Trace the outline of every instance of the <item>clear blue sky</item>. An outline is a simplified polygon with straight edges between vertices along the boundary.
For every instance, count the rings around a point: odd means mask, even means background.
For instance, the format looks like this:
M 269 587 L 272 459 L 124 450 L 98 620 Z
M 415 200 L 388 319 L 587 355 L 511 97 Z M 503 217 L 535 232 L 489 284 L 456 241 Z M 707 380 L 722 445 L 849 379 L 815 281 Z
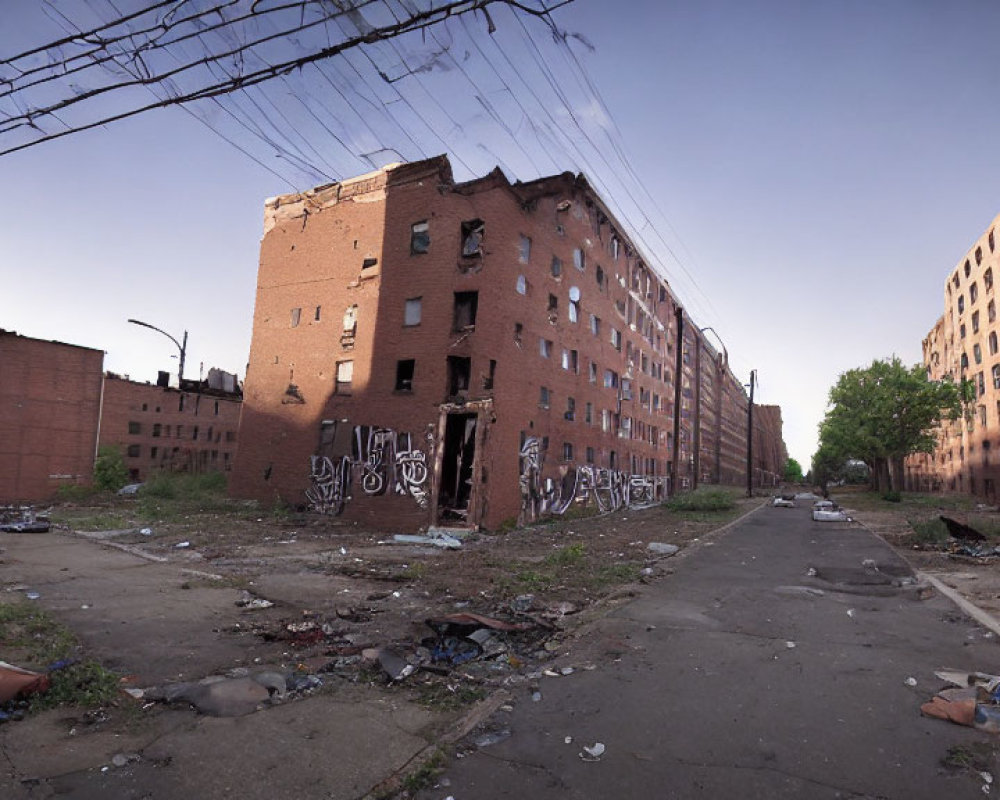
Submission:
M 829 388 L 842 371 L 894 353 L 912 364 L 920 360 L 920 342 L 942 311 L 944 278 L 1000 210 L 1000 121 L 996 43 L 1000 38 L 1000 4 L 986 0 L 811 3 L 714 1 L 685 4 L 639 1 L 578 0 L 555 15 L 563 28 L 581 33 L 596 49 L 574 48 L 610 110 L 630 160 L 653 200 L 635 194 L 671 251 L 659 253 L 672 284 L 700 325 L 712 325 L 723 338 L 738 376 L 758 370 L 760 402 L 781 404 L 790 454 L 808 466 Z M 248 354 L 263 200 L 292 187 L 242 154 L 183 111 L 171 108 L 0 158 L 0 181 L 5 195 L 0 223 L 0 326 L 26 335 L 104 349 L 106 369 L 153 381 L 159 368 L 177 372 L 170 341 L 125 322 L 133 316 L 190 339 L 186 374 L 197 376 L 199 362 L 244 374 Z M 461 135 L 442 127 L 441 137 L 464 155 L 472 171 L 486 171 L 500 153 L 514 180 L 536 178 L 527 159 L 504 148 L 502 131 L 469 125 Z M 31 0 L 14 0 L 0 40 L 2 56 L 60 35 Z M 455 116 L 471 107 L 453 70 L 424 76 L 424 87 L 447 86 Z M 558 167 L 540 156 L 535 163 L 545 171 L 584 168 L 590 163 L 568 155 Z M 421 144 L 427 155 L 445 150 L 439 139 L 426 135 Z M 608 121 L 591 107 L 577 110 L 599 128 Z M 313 136 L 312 144 L 321 150 L 331 143 Z M 340 160 L 354 173 L 365 169 Z

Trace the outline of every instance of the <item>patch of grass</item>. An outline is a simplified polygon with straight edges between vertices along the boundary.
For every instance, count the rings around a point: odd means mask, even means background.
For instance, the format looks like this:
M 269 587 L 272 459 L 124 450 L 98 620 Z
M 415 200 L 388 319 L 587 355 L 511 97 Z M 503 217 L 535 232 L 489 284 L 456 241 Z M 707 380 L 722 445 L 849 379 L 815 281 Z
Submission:
M 723 512 L 732 510 L 736 506 L 734 494 L 731 490 L 714 487 L 703 487 L 691 492 L 678 493 L 666 503 L 667 508 L 673 512 L 687 513 L 710 512 Z
M 603 588 L 631 583 L 637 580 L 639 576 L 639 568 L 637 564 L 625 562 L 603 566 L 594 574 L 593 585 L 597 588 Z
M 0 603 L 0 641 L 4 646 L 5 654 L 12 650 L 25 660 L 17 665 L 43 672 L 52 663 L 77 658 L 81 647 L 71 632 L 33 602 Z M 32 696 L 29 707 L 33 710 L 52 708 L 63 705 L 95 707 L 109 704 L 117 698 L 119 687 L 119 677 L 93 660 L 85 659 L 50 672 L 51 686 L 47 692 Z
M 586 552 L 585 546 L 581 543 L 572 543 L 559 548 L 554 552 L 545 557 L 544 562 L 546 565 L 554 567 L 565 567 L 577 565 L 585 558 Z
M 485 698 L 487 692 L 482 687 L 465 684 L 459 684 L 453 687 L 438 681 L 423 684 L 418 687 L 415 702 L 424 707 L 438 711 L 447 712 L 457 711 L 479 702 Z
M 897 491 L 886 491 L 881 496 L 884 501 L 892 503 L 900 503 L 902 499 L 901 493 Z
M 70 503 L 78 503 L 87 501 L 103 494 L 101 490 L 91 485 L 69 484 L 61 484 L 58 488 L 56 494 L 57 499 L 61 502 Z
M 908 520 L 910 526 L 913 530 L 916 541 L 923 544 L 941 544 L 949 538 L 948 531 L 944 523 L 939 518 L 935 518 L 920 520 Z

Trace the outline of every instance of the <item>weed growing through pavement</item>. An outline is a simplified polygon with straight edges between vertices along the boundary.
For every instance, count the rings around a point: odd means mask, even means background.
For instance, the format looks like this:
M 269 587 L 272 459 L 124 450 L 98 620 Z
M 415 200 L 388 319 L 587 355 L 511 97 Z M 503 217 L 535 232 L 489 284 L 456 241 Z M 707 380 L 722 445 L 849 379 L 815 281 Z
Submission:
M 0 643 L 5 655 L 16 652 L 22 666 L 42 670 L 59 661 L 72 661 L 80 657 L 80 646 L 73 634 L 37 605 L 27 602 L 0 602 Z M 113 702 L 118 697 L 119 677 L 93 660 L 82 659 L 50 672 L 51 685 L 47 692 L 31 697 L 31 710 L 51 708 L 63 705 L 95 707 Z
M 463 684 L 451 686 L 439 681 L 434 681 L 419 685 L 416 689 L 417 693 L 415 702 L 424 707 L 443 712 L 450 712 L 460 710 L 476 703 L 485 698 L 486 692 L 482 687 Z

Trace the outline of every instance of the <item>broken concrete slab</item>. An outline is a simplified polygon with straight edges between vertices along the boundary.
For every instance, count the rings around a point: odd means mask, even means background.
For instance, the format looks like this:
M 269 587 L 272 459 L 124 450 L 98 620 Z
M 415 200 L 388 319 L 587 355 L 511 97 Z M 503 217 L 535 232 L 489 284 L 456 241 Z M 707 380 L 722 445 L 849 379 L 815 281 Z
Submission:
M 655 542 L 650 542 L 646 549 L 653 554 L 665 556 L 671 556 L 679 552 L 680 548 L 679 546 L 667 543 Z

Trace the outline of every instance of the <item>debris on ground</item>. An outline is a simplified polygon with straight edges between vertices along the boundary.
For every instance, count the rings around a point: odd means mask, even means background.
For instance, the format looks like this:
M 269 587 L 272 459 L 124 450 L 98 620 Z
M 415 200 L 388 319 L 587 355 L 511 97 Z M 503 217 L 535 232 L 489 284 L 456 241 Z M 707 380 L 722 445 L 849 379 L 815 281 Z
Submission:
M 813 503 L 812 518 L 815 521 L 844 521 L 848 522 L 852 521 L 850 516 L 831 501 L 827 500 L 821 500 Z
M 771 502 L 771 506 L 773 507 L 796 508 L 795 495 L 782 495 L 780 496 L 774 496 Z
M 243 590 L 239 598 L 235 603 L 236 606 L 247 609 L 259 609 L 274 607 L 274 602 L 252 595 L 249 591 Z
M 592 746 L 583 746 L 583 750 L 579 755 L 582 760 L 594 762 L 599 761 L 607 749 L 604 744 L 600 742 L 596 742 Z
M 1000 676 L 978 672 L 968 672 L 947 669 L 935 672 L 935 676 L 952 685 L 936 693 L 931 701 L 921 706 L 921 712 L 926 716 L 947 720 L 968 727 L 972 727 L 992 733 L 1000 733 Z
M 670 556 L 676 554 L 681 549 L 676 545 L 667 543 L 655 542 L 650 542 L 646 549 L 650 552 L 657 555 Z
M 179 683 L 145 689 L 141 694 L 144 700 L 170 704 L 188 703 L 204 715 L 218 717 L 239 717 L 252 713 L 270 704 L 280 702 L 292 695 L 303 695 L 322 686 L 322 678 L 314 674 L 287 674 L 274 670 L 264 670 L 251 675 L 245 670 L 236 669 L 228 676 L 216 675 L 205 678 L 200 681 Z
M 38 513 L 33 506 L 5 506 L 0 508 L 0 531 L 14 533 L 43 533 L 50 531 L 50 522 L 48 518 L 48 512 Z
M 13 700 L 26 697 L 47 691 L 50 685 L 50 680 L 48 675 L 21 668 L 0 660 L 0 703 L 7 703 Z
M 984 542 L 987 538 L 983 533 L 963 523 L 940 514 L 939 518 L 945 525 L 948 530 L 949 535 L 958 540 L 964 542 Z

